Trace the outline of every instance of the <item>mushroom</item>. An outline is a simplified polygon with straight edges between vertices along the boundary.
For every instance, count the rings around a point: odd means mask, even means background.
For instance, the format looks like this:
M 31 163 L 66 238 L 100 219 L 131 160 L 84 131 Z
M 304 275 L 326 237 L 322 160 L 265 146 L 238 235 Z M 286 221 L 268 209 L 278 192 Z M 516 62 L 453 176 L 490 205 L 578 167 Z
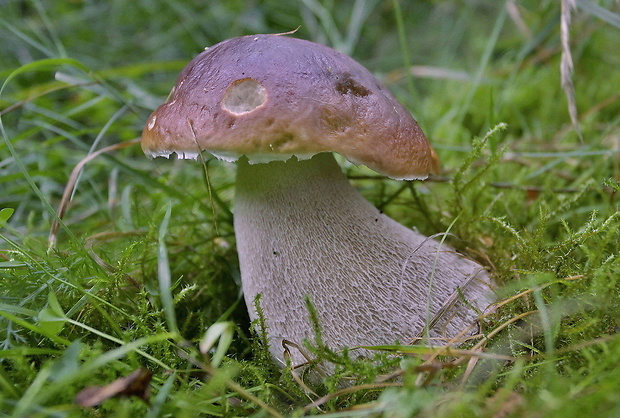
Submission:
M 149 157 L 177 155 L 181 158 L 195 158 L 204 150 L 226 161 L 237 161 L 234 222 L 243 290 L 251 319 L 257 318 L 254 300 L 260 294 L 260 307 L 263 313 L 271 353 L 276 360 L 284 362 L 283 340 L 302 345 L 315 336 L 305 300 L 310 300 L 318 317 L 324 343 L 333 349 L 363 345 L 407 343 L 423 335 L 453 338 L 477 320 L 480 311 L 492 302 L 492 280 L 482 266 L 456 253 L 453 249 L 396 222 L 374 207 L 352 186 L 332 155 L 335 151 L 353 163 L 366 165 L 379 173 L 401 181 L 425 177 L 439 166 L 437 157 L 414 118 L 371 73 L 353 59 L 330 48 L 303 40 L 279 35 L 254 35 L 230 39 L 207 49 L 185 67 L 166 102 L 151 114 L 142 135 L 142 148 Z M 292 362 L 304 362 L 304 354 L 293 349 Z

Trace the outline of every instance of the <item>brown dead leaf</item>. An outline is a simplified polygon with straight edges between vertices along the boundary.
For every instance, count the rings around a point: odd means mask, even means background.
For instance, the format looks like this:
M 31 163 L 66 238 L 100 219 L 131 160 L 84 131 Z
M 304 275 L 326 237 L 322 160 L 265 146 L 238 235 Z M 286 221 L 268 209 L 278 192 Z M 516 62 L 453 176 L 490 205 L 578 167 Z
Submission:
M 120 378 L 105 386 L 93 386 L 85 388 L 77 394 L 74 400 L 75 404 L 85 407 L 92 407 L 100 404 L 107 399 L 117 396 L 135 396 L 148 403 L 150 395 L 150 382 L 152 377 L 152 373 L 148 369 L 140 368 L 129 375 L 125 377 Z

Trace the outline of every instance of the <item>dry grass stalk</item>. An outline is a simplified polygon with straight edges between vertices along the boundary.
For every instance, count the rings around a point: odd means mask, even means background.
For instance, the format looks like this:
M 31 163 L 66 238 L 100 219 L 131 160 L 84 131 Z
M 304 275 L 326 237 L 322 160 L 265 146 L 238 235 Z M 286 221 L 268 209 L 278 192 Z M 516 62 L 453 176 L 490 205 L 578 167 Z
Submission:
M 121 143 L 112 145 L 101 149 L 88 155 L 75 166 L 67 183 L 57 212 L 58 218 L 53 221 L 48 240 L 49 248 L 54 248 L 57 241 L 57 235 L 60 225 L 60 221 L 63 217 L 67 209 L 76 186 L 79 175 L 86 164 L 100 155 L 111 151 L 120 149 L 140 143 L 140 138 L 135 138 L 135 139 Z
M 567 97 L 569 114 L 574 128 L 582 142 L 583 139 L 579 124 L 578 115 L 575 97 L 575 92 L 572 77 L 574 67 L 572 57 L 570 46 L 570 37 L 571 13 L 576 7 L 576 0 L 561 0 L 561 42 L 562 50 L 560 72 L 561 70 L 561 84 Z

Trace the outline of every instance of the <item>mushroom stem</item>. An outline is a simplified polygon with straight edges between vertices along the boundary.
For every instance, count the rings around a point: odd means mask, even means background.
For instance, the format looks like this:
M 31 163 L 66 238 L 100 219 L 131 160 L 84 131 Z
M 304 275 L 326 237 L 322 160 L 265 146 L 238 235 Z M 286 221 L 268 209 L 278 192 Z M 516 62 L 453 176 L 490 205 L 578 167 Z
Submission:
M 471 307 L 482 310 L 492 301 L 489 277 L 481 266 L 457 254 L 451 249 L 400 224 L 383 214 L 357 192 L 340 169 L 331 153 L 324 153 L 307 160 L 292 159 L 261 164 L 250 164 L 244 159 L 238 165 L 235 205 L 235 226 L 243 289 L 252 320 L 258 317 L 253 306 L 255 297 L 261 293 L 261 308 L 265 317 L 271 353 L 278 360 L 283 360 L 282 338 L 301 345 L 305 339 L 313 340 L 312 328 L 304 298 L 309 297 L 317 312 L 325 344 L 332 348 L 409 342 L 421 334 L 452 337 L 475 321 L 478 315 Z M 293 362 L 303 362 L 303 357 L 293 354 Z

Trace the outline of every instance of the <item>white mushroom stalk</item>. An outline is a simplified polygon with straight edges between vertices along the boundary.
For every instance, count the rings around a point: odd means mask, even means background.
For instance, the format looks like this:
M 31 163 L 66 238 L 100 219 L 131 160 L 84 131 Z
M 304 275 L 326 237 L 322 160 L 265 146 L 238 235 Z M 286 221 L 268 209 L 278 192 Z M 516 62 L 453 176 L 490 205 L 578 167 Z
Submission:
M 238 166 L 235 202 L 235 230 L 245 297 L 248 306 L 252 308 L 256 295 L 261 295 L 260 304 L 265 318 L 272 356 L 283 362 L 282 339 L 301 345 L 305 339 L 312 341 L 314 337 L 305 298 L 309 298 L 317 312 L 325 343 L 332 348 L 387 344 L 398 342 L 405 344 L 422 335 L 428 326 L 431 336 L 453 337 L 476 321 L 477 313 L 466 304 L 472 304 L 482 310 L 491 302 L 488 276 L 481 266 L 457 254 L 454 250 L 405 227 L 380 212 L 353 188 L 331 154 L 324 153 L 307 160 L 250 164 L 242 160 Z M 297 350 L 291 349 L 294 362 L 303 362 L 304 358 Z M 250 309 L 252 319 L 257 318 L 256 310 Z

